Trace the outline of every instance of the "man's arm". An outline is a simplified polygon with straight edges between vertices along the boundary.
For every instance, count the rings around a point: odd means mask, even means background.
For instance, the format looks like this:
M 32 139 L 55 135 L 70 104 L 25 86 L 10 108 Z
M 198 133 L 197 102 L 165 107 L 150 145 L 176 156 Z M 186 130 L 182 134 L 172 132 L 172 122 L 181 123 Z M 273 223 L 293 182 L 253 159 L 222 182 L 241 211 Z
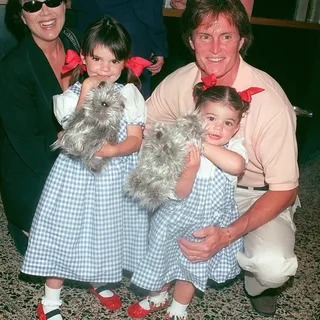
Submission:
M 267 223 L 279 215 L 280 213 L 293 204 L 296 198 L 298 187 L 294 189 L 286 191 L 268 191 L 262 196 L 238 219 L 226 228 L 223 228 L 212 226 L 198 230 L 192 234 L 196 237 L 205 238 L 202 242 L 190 242 L 181 238 L 179 241 L 181 249 L 188 258 L 197 257 L 197 260 L 191 260 L 194 262 L 205 261 L 209 259 L 222 249 L 249 232 Z

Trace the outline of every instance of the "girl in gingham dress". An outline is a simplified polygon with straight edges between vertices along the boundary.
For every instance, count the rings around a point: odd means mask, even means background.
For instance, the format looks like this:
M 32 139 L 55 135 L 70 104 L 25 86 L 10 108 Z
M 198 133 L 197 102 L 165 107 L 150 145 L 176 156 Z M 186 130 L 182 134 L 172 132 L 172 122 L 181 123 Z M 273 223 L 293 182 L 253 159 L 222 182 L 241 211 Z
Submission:
M 85 34 L 80 58 L 73 52 L 68 52 L 64 71 L 70 71 L 77 65 L 73 72 L 74 77 L 79 79 L 85 68 L 87 77 L 82 84 L 78 81 L 61 95 L 54 97 L 54 109 L 58 120 L 63 126 L 68 117 L 82 102 L 88 90 L 104 81 L 115 84 L 122 94 L 125 102 L 124 115 L 121 121 L 118 136 L 118 145 L 104 145 L 96 155 L 112 158 L 100 174 L 94 174 L 88 170 L 81 160 L 61 153 L 54 165 L 47 180 L 33 220 L 28 247 L 21 270 L 23 273 L 46 277 L 45 294 L 37 310 L 40 319 L 61 320 L 60 307 L 60 292 L 65 278 L 90 283 L 90 289 L 107 308 L 115 310 L 121 307 L 120 298 L 105 285 L 108 283 L 121 281 L 123 269 L 132 271 L 145 254 L 147 245 L 148 219 L 147 213 L 125 197 L 123 190 L 123 182 L 130 170 L 134 167 L 142 140 L 142 129 L 146 120 L 146 106 L 143 97 L 133 83 L 123 85 L 115 82 L 126 72 L 128 81 L 139 83 L 138 74 L 143 68 L 152 63 L 137 57 L 129 58 L 130 50 L 130 38 L 123 26 L 111 18 L 106 17 L 90 25 Z
M 200 154 L 200 150 L 194 146 L 190 146 L 190 151 L 186 161 L 186 166 L 176 185 L 176 199 L 170 200 L 156 211 L 151 219 L 151 227 L 149 237 L 149 245 L 147 254 L 134 272 L 131 280 L 133 284 L 151 292 L 146 298 L 130 306 L 127 313 L 133 318 L 140 318 L 165 307 L 169 304 L 167 291 L 171 282 L 176 279 L 172 304 L 167 308 L 166 319 L 170 320 L 187 319 L 187 307 L 193 296 L 196 288 L 205 291 L 208 278 L 220 283 L 233 278 L 240 273 L 240 269 L 236 259 L 236 253 L 242 249 L 242 239 L 237 240 L 219 252 L 208 261 L 202 262 L 192 261 L 185 257 L 179 247 L 178 240 L 182 237 L 189 240 L 200 241 L 193 236 L 193 231 L 212 225 L 220 226 L 225 228 L 238 218 L 238 212 L 235 200 L 235 191 L 238 175 L 244 171 L 247 160 L 247 154 L 243 144 L 243 139 L 234 137 L 239 128 L 241 119 L 250 106 L 233 88 L 225 86 L 205 87 L 201 81 L 194 89 L 196 108 L 203 116 L 206 121 L 207 127 L 206 140 L 203 146 L 203 155 Z M 208 159 L 208 154 L 214 155 Z

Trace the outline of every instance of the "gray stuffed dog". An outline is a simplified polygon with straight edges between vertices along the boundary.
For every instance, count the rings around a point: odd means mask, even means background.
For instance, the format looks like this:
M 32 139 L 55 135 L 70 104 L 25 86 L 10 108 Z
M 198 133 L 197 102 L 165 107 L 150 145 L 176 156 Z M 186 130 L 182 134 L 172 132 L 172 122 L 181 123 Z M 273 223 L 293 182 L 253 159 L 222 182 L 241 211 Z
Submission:
M 138 201 L 141 206 L 153 211 L 163 204 L 170 198 L 174 197 L 175 193 L 175 188 L 179 177 L 184 169 L 185 165 L 186 157 L 189 151 L 189 145 L 192 144 L 200 148 L 204 139 L 205 127 L 200 115 L 195 112 L 177 119 L 176 123 L 172 124 L 157 123 L 153 125 L 146 135 L 140 152 L 137 166 L 128 176 L 125 186 L 125 191 L 134 199 Z
M 64 130 L 59 138 L 52 146 L 53 150 L 60 148 L 62 152 L 70 156 L 81 158 L 89 170 L 93 172 L 100 172 L 110 159 L 106 157 L 96 157 L 95 154 L 105 143 L 115 144 L 117 141 L 117 137 L 124 108 L 124 100 L 118 88 L 113 84 L 108 84 L 105 82 L 101 82 L 98 87 L 91 90 L 85 100 L 82 106 L 74 111 L 68 120 Z

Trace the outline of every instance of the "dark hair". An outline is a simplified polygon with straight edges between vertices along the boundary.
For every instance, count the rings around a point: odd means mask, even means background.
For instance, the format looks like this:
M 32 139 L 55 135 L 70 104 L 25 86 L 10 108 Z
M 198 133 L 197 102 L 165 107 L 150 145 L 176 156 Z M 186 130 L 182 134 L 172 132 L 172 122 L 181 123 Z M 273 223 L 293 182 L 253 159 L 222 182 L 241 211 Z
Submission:
M 200 82 L 194 86 L 193 95 L 196 102 L 195 110 L 200 110 L 201 108 L 207 101 L 221 103 L 228 107 L 232 107 L 237 111 L 239 111 L 239 121 L 244 115 L 249 110 L 250 104 L 242 99 L 235 89 L 229 86 L 217 86 L 209 87 L 208 89 L 202 90 L 203 84 L 204 83 Z
M 252 29 L 248 15 L 243 5 L 240 0 L 188 0 L 186 7 L 182 15 L 180 23 L 181 23 L 181 28 L 182 38 L 186 46 L 191 50 L 189 40 L 192 36 L 192 32 L 200 25 L 205 17 L 210 16 L 214 22 L 220 14 L 224 14 L 231 24 L 235 25 L 239 32 L 240 37 L 245 39 L 242 48 L 240 49 L 240 53 L 243 57 L 246 55 L 247 51 L 251 44 L 253 39 Z
M 104 16 L 104 17 L 91 23 L 86 30 L 84 36 L 82 43 L 81 52 L 83 56 L 93 56 L 95 47 L 99 45 L 106 47 L 112 52 L 117 60 L 121 61 L 129 58 L 131 51 L 131 39 L 126 29 L 116 20 L 108 16 Z M 125 68 L 120 77 L 121 79 L 126 78 L 126 83 L 134 83 L 139 89 L 141 84 L 139 78 L 134 75 L 131 71 Z M 78 80 L 82 81 L 80 74 L 81 66 L 78 66 L 74 71 L 72 75 L 71 84 Z
M 16 37 L 16 38 L 20 39 L 29 31 L 28 27 L 24 24 L 21 18 L 22 6 L 22 0 L 8 0 L 8 2 L 6 6 L 5 21 L 6 24 L 9 31 L 13 33 Z M 67 3 L 67 0 L 62 0 L 66 3 Z

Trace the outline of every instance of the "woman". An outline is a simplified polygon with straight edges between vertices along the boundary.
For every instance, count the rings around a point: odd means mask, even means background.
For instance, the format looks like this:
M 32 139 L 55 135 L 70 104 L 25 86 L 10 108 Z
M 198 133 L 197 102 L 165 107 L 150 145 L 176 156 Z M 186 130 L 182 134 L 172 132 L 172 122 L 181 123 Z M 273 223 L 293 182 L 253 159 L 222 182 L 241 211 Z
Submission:
M 24 254 L 27 246 L 28 234 L 39 197 L 47 176 L 57 156 L 57 152 L 52 152 L 50 146 L 56 139 L 58 133 L 61 129 L 54 117 L 52 106 L 52 96 L 60 93 L 68 87 L 69 76 L 61 77 L 61 69 L 65 61 L 65 53 L 67 49 L 78 50 L 77 40 L 71 31 L 63 28 L 65 21 L 66 1 L 60 0 L 32 1 L 18 0 L 9 1 L 11 10 L 19 23 L 23 23 L 26 27 L 27 31 L 20 43 L 12 52 L 1 61 L 0 66 L 1 77 L 0 82 L 0 113 L 4 134 L 1 140 L 1 168 L 0 172 L 1 194 L 5 212 L 8 220 L 8 229 L 20 254 Z

